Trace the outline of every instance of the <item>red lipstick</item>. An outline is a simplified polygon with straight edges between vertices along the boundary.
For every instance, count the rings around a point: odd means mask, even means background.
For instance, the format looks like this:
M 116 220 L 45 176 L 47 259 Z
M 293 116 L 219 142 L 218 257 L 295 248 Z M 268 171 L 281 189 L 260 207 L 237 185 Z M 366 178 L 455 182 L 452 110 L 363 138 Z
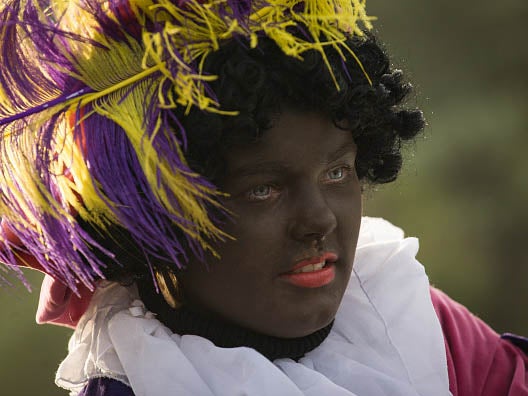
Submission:
M 338 256 L 333 253 L 324 253 L 322 256 L 314 257 L 300 261 L 295 265 L 291 271 L 280 275 L 280 278 L 296 286 L 308 288 L 316 288 L 321 287 L 330 283 L 335 279 L 335 267 L 333 263 L 337 262 Z

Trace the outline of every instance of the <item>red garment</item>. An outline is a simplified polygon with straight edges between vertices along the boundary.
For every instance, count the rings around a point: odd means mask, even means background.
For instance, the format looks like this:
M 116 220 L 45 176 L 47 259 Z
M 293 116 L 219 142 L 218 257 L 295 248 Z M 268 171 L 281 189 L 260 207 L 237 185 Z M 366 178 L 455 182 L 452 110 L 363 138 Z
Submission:
M 528 396 L 528 355 L 509 341 L 503 339 L 486 324 L 468 311 L 465 307 L 454 301 L 441 291 L 431 288 L 432 301 L 443 330 L 446 347 L 450 388 L 453 396 Z

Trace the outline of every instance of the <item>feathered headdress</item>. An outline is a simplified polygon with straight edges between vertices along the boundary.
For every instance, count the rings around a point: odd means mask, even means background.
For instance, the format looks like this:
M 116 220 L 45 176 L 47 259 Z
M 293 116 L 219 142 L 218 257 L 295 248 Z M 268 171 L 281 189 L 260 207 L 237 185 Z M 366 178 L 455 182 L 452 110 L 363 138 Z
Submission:
M 100 246 L 80 224 L 79 219 L 103 232 L 115 224 L 126 229 L 143 252 L 182 266 L 190 253 L 200 256 L 207 250 L 212 251 L 211 241 L 226 239 L 210 209 L 220 208 L 216 187 L 189 168 L 185 159 L 186 133 L 175 116 L 173 109 L 181 107 L 187 112 L 194 106 L 204 111 L 236 115 L 236 109 L 224 109 L 207 83 L 217 78 L 203 70 L 205 58 L 225 42 L 242 38 L 254 48 L 263 36 L 275 41 L 286 55 L 302 59 L 304 51 L 318 50 L 326 60 L 324 47 L 331 46 L 339 53 L 352 52 L 344 43 L 346 38 L 370 28 L 370 18 L 365 14 L 365 0 L 31 0 L 7 1 L 0 6 L 0 215 L 5 226 L 0 233 L 0 261 L 23 277 L 16 264 L 31 256 L 49 273 L 75 291 L 79 282 L 91 288 L 113 253 Z M 7 239 L 7 231 L 16 237 Z

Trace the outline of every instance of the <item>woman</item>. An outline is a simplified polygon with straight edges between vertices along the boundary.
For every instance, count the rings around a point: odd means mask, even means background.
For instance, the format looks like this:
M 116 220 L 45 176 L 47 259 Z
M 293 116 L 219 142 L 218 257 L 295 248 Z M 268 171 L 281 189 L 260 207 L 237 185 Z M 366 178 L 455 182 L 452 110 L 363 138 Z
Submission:
M 75 326 L 68 354 L 57 372 L 57 384 L 81 395 L 249 394 L 422 395 L 527 395 L 526 370 L 528 361 L 519 338 L 503 339 L 428 283 L 422 267 L 416 262 L 417 242 L 383 220 L 361 218 L 361 194 L 368 185 L 393 181 L 402 167 L 401 146 L 424 128 L 422 112 L 400 107 L 411 87 L 391 65 L 374 37 L 361 30 L 371 27 L 362 2 L 284 1 L 195 1 L 51 3 L 48 9 L 29 1 L 8 3 L 3 10 L 3 45 L 2 88 L 2 173 L 3 261 L 11 265 L 29 265 L 48 272 L 40 320 Z M 67 293 L 58 305 L 56 293 Z

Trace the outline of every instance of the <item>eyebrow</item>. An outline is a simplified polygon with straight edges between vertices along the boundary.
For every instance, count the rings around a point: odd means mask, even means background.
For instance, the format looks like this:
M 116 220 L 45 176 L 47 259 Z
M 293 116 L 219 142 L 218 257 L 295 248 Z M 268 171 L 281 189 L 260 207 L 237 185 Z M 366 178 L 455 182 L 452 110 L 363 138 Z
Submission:
M 235 178 L 246 177 L 261 174 L 280 174 L 288 170 L 289 166 L 285 164 L 274 162 L 263 162 L 257 163 L 247 167 L 242 167 L 238 168 L 231 172 L 229 172 L 229 176 Z
M 349 141 L 332 153 L 329 154 L 327 163 L 330 163 L 340 158 L 349 153 L 353 153 L 356 154 L 357 152 L 357 146 L 354 141 Z
M 248 167 L 241 167 L 229 172 L 229 177 L 236 178 L 245 177 L 262 174 L 282 174 L 292 167 L 290 165 L 274 161 L 265 161 L 253 164 Z M 327 160 L 323 163 L 328 164 L 340 158 L 349 153 L 356 153 L 357 149 L 356 145 L 353 141 L 346 143 L 333 152 L 328 155 Z

